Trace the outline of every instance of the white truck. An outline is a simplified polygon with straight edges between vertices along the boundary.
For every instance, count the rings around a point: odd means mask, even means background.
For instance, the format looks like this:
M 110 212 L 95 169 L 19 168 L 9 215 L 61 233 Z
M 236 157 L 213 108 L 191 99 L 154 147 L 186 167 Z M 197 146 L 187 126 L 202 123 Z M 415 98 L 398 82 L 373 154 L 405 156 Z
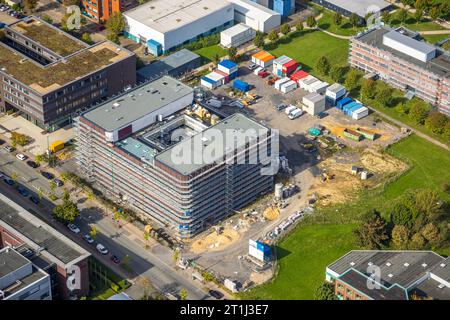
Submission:
M 289 119 L 292 120 L 297 118 L 301 116 L 302 114 L 302 110 L 301 110 L 297 108 L 296 108 L 290 112 L 288 116 Z
M 299 109 L 295 106 L 291 105 L 289 106 L 285 109 L 286 116 L 287 115 L 288 115 L 293 111 L 296 109 Z

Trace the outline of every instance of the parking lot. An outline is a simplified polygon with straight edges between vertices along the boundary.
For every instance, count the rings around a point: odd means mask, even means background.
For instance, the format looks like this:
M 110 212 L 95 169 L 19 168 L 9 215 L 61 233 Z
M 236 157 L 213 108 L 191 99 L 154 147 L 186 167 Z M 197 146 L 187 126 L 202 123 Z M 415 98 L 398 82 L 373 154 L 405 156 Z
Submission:
M 8 14 L 8 12 L 4 11 L 2 12 L 0 12 L 0 23 L 3 23 L 7 25 L 15 22 L 19 20 L 18 19 Z

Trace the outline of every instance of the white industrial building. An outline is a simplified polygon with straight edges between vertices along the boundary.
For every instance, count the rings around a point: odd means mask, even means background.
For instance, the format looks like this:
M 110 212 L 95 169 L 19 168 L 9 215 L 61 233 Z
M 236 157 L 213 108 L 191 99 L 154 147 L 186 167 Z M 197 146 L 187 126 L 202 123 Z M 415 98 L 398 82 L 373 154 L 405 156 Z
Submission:
M 304 111 L 313 116 L 315 116 L 325 111 L 325 96 L 322 95 L 317 93 L 311 93 L 311 94 L 304 96 L 302 100 L 303 108 Z
M 280 14 L 257 3 L 250 0 L 229 0 L 234 6 L 234 19 L 239 22 L 247 25 L 254 29 L 254 30 L 259 31 L 266 33 L 275 28 L 279 27 L 281 24 L 281 16 Z
M 237 47 L 252 40 L 256 35 L 256 31 L 250 27 L 241 23 L 221 32 L 221 45 L 227 48 Z
M 393 30 L 383 35 L 383 45 L 387 46 L 391 48 L 414 58 L 419 60 L 423 62 L 427 62 L 432 59 L 436 57 L 436 47 L 433 46 L 421 41 L 418 41 L 412 38 L 402 34 L 396 31 L 397 30 Z
M 138 43 L 145 43 L 152 54 L 159 55 L 164 53 L 169 50 L 190 42 L 202 36 L 206 36 L 223 30 L 230 27 L 234 24 L 234 14 L 233 5 L 229 2 L 225 0 L 153 0 L 126 12 L 123 14 L 126 22 L 126 26 L 124 34 L 129 38 Z

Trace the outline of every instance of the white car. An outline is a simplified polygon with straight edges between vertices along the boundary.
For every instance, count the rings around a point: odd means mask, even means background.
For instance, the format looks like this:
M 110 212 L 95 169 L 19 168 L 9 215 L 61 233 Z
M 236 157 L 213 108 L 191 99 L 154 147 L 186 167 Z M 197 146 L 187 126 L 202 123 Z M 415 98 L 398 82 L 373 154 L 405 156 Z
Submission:
M 20 153 L 19 152 L 16 156 L 16 158 L 22 161 L 26 160 L 28 157 Z
M 73 233 L 78 234 L 80 233 L 80 229 L 74 224 L 68 224 L 67 226 Z
M 94 240 L 89 234 L 85 234 L 83 237 L 84 240 L 90 244 L 94 243 Z
M 99 252 L 104 255 L 108 254 L 109 251 L 108 250 L 106 247 L 99 243 L 100 244 L 97 244 L 96 248 L 98 251 Z

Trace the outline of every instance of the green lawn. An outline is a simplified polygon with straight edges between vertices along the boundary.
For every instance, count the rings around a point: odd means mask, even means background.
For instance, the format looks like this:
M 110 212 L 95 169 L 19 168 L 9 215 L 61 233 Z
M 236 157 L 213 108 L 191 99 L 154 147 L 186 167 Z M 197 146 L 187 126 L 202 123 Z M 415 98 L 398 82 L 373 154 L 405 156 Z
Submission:
M 290 36 L 280 39 L 280 43 L 275 46 L 271 44 L 267 45 L 266 49 L 276 56 L 286 55 L 296 60 L 301 63 L 303 69 L 309 72 L 315 73 L 313 69 L 319 57 L 323 55 L 327 57 L 331 65 L 339 65 L 343 66 L 347 65 L 348 53 L 348 41 L 330 36 L 319 30 L 307 30 L 299 32 L 293 32 Z
M 279 262 L 280 266 L 279 274 L 275 281 L 259 287 L 241 295 L 243 299 L 287 299 L 291 300 L 296 299 L 314 299 L 314 293 L 316 289 L 325 278 L 325 267 L 350 250 L 357 248 L 354 242 L 353 231 L 356 225 L 311 225 L 298 228 L 295 232 L 279 244 L 278 254 L 281 255 Z
M 422 35 L 423 38 L 428 42 L 432 44 L 434 44 L 447 38 L 450 37 L 450 32 L 449 34 L 431 35 Z
M 445 30 L 445 28 L 434 22 L 428 19 L 423 18 L 418 24 L 411 14 L 408 14 L 408 16 L 404 24 L 405 27 L 412 30 L 419 31 L 443 30 Z M 392 20 L 389 24 L 393 27 L 396 27 L 401 25 L 401 21 L 397 20 L 394 12 Z
M 217 54 L 220 58 L 224 56 L 228 53 L 223 48 L 218 45 L 212 45 L 214 46 L 205 47 L 195 51 L 194 52 L 201 56 L 207 63 L 213 61 L 215 61 L 214 60 Z
M 364 27 L 353 27 L 350 23 L 348 18 L 344 17 L 342 19 L 342 24 L 338 26 L 334 23 L 333 16 L 334 16 L 334 12 L 322 8 L 322 17 L 318 21 L 318 27 L 338 35 L 351 36 L 356 34 L 364 29 Z M 316 7 L 320 8 L 319 6 Z

